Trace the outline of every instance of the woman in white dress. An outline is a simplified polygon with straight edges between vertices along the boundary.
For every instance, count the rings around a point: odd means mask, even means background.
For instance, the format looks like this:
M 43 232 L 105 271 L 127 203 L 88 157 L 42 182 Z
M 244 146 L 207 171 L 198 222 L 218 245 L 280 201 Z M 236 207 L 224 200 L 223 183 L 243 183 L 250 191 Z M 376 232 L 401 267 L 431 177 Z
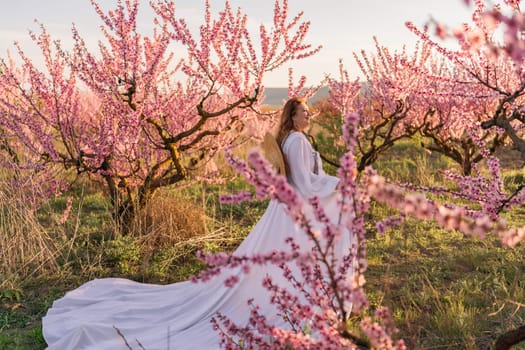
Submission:
M 274 304 L 270 302 L 270 293 L 262 284 L 263 278 L 269 275 L 275 284 L 290 286 L 281 269 L 271 265 L 251 266 L 249 273 L 238 270 L 225 269 L 217 276 L 205 282 L 194 283 L 189 281 L 165 285 L 145 284 L 119 278 L 95 279 L 68 293 L 60 299 L 56 300 L 43 319 L 43 334 L 49 349 L 56 350 L 76 349 L 111 350 L 126 349 L 166 350 L 170 349 L 207 350 L 220 348 L 221 336 L 210 321 L 219 312 L 241 327 L 247 325 L 251 312 L 247 302 L 251 298 L 270 324 L 284 328 L 289 327 Z M 313 148 L 303 132 L 309 127 L 311 115 L 305 100 L 300 98 L 291 98 L 283 108 L 277 140 L 281 146 L 287 165 L 287 181 L 304 200 L 317 195 L 328 217 L 334 222 L 340 220 L 336 188 L 340 179 L 328 175 L 323 171 L 319 154 Z M 292 237 L 302 250 L 311 249 L 312 244 L 306 233 L 290 218 L 283 203 L 272 200 L 261 218 L 233 255 L 240 256 L 289 250 L 289 245 L 285 241 L 287 237 Z M 340 259 L 348 254 L 352 239 L 351 233 L 346 232 L 337 243 L 336 257 Z M 224 281 L 234 273 L 240 280 L 232 287 L 226 286 Z

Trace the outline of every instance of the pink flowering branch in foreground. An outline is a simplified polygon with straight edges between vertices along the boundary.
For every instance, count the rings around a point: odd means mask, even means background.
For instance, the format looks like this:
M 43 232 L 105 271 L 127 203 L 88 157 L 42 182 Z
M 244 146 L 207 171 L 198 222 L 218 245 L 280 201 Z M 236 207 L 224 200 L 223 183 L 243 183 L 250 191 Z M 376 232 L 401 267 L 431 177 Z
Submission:
M 222 345 L 227 349 L 239 348 L 282 349 L 356 349 L 360 346 L 372 346 L 378 349 L 405 349 L 404 341 L 392 338 L 396 331 L 389 312 L 384 308 L 371 312 L 364 290 L 366 266 L 365 215 L 369 207 L 370 196 L 356 180 L 356 163 L 351 152 L 346 153 L 340 160 L 341 166 L 338 171 L 339 183 L 339 219 L 333 223 L 327 216 L 316 197 L 305 200 L 298 196 L 283 176 L 277 175 L 268 162 L 255 150 L 249 154 L 248 163 L 228 153 L 227 158 L 233 168 L 254 186 L 258 198 L 269 198 L 284 204 L 290 217 L 303 231 L 310 243 L 311 249 L 307 249 L 290 237 L 286 240 L 288 250 L 241 256 L 222 253 L 200 256 L 211 268 L 202 272 L 194 281 L 207 280 L 226 273 L 224 284 L 231 287 L 244 277 L 238 275 L 260 267 L 277 272 L 267 275 L 260 285 L 268 291 L 269 300 L 261 301 L 274 305 L 280 317 L 279 321 L 269 320 L 261 313 L 256 301 L 247 299 L 247 306 L 251 310 L 247 324 L 235 324 L 226 315 L 218 313 L 213 319 L 214 328 L 222 335 Z M 357 114 L 348 114 L 345 118 L 344 137 L 350 149 L 354 148 L 359 118 Z M 353 236 L 351 248 L 340 259 L 336 258 L 337 245 L 346 234 Z M 311 217 L 306 213 L 310 211 L 319 225 L 312 225 Z M 241 193 L 238 198 L 244 198 L 245 194 Z

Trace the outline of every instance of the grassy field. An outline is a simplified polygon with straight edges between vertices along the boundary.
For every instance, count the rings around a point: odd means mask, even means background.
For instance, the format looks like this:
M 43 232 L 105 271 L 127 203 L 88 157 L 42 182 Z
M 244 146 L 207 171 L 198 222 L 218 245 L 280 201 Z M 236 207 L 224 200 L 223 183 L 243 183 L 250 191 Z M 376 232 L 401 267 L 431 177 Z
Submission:
M 204 267 L 193 255 L 202 248 L 210 251 L 234 250 L 263 212 L 267 203 L 263 201 L 228 206 L 220 205 L 217 200 L 219 194 L 247 187 L 243 180 L 238 179 L 223 185 L 193 185 L 178 191 L 164 191 L 158 197 L 146 223 L 138 219 L 134 235 L 121 236 L 112 223 L 110 205 L 99 189 L 91 184 L 79 184 L 69 193 L 54 200 L 35 214 L 22 206 L 13 207 L 9 192 L 0 199 L 1 256 L 0 301 L 0 349 L 12 350 L 16 349 L 33 350 L 46 348 L 41 332 L 41 318 L 54 300 L 69 290 L 95 277 L 120 276 L 139 281 L 164 284 L 184 280 Z M 465 237 L 458 233 L 441 230 L 432 223 L 409 220 L 396 229 L 381 235 L 374 230 L 373 219 L 390 215 L 389 209 L 374 203 L 371 211 L 367 245 L 369 262 L 367 292 L 373 305 L 386 305 L 390 307 L 400 331 L 398 336 L 406 340 L 409 349 L 490 349 L 494 340 L 499 334 L 525 323 L 525 250 L 522 244 L 513 249 L 504 248 L 494 236 L 481 240 Z M 397 146 L 377 163 L 380 173 L 400 181 L 412 181 L 425 185 L 441 183 L 440 170 L 454 166 L 438 155 L 421 152 L 409 141 Z M 510 188 L 523 176 L 522 171 L 507 164 L 506 182 Z M 525 207 L 506 214 L 509 221 L 517 225 L 525 223 Z M 69 196 L 74 199 L 72 212 L 64 224 L 59 221 Z

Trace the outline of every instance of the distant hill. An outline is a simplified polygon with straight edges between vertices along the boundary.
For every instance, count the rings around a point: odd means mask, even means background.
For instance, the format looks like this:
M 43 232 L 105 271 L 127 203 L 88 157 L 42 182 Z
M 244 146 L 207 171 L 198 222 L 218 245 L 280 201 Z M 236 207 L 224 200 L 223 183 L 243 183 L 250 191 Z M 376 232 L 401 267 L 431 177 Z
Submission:
M 265 88 L 265 98 L 263 102 L 264 105 L 272 106 L 276 106 L 281 107 L 288 97 L 288 88 L 274 87 L 272 88 Z M 320 98 L 325 98 L 328 94 L 328 88 L 324 87 L 319 90 L 317 94 L 312 97 L 308 102 L 313 103 Z

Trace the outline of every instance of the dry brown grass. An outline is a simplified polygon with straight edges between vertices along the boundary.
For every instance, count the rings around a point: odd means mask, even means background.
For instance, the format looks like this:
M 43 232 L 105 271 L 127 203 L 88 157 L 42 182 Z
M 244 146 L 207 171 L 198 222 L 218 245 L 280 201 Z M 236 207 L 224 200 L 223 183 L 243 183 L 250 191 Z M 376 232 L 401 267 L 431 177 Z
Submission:
M 136 272 L 144 278 L 157 278 L 152 275 L 163 275 L 189 258 L 193 256 L 196 250 L 224 248 L 238 243 L 239 237 L 226 229 L 223 225 L 219 225 L 211 218 L 206 215 L 205 208 L 189 198 L 182 197 L 166 190 L 155 196 L 151 203 L 139 213 L 129 225 L 128 240 L 137 249 L 135 265 Z
M 13 279 L 21 279 L 47 271 L 55 271 L 58 267 L 57 260 L 61 254 L 63 242 L 59 237 L 63 237 L 63 232 L 56 231 L 51 233 L 39 222 L 37 214 L 28 202 L 23 200 L 25 194 L 3 183 L 0 186 L 0 288 Z
M 171 244 L 198 236 L 204 235 L 206 231 L 205 222 L 205 215 L 202 208 L 198 206 L 191 201 L 183 199 L 164 191 L 156 196 L 139 214 L 131 225 L 132 229 L 132 233 L 138 236 L 147 236 L 149 241 L 158 245 Z

